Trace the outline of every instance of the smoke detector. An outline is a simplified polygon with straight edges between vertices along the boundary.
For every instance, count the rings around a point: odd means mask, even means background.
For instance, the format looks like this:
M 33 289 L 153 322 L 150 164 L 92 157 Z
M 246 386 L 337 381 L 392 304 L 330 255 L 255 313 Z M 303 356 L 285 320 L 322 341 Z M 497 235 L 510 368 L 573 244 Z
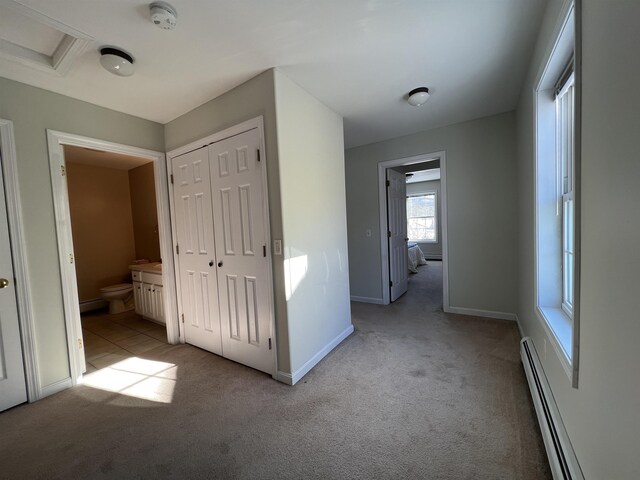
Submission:
M 176 26 L 177 12 L 175 8 L 169 4 L 163 1 L 155 1 L 149 5 L 150 13 L 151 18 L 154 24 L 163 29 L 170 30 Z

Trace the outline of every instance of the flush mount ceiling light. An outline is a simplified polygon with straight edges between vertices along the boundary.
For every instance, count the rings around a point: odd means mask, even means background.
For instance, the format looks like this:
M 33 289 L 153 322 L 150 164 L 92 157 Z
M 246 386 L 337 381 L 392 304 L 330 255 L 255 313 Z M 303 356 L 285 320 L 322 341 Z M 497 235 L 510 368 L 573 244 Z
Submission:
M 107 71 L 119 76 L 131 76 L 134 72 L 134 60 L 131 55 L 119 49 L 111 47 L 104 47 L 100 49 L 101 56 L 100 63 Z
M 173 6 L 163 1 L 155 1 L 149 5 L 151 18 L 154 24 L 160 28 L 170 30 L 176 26 L 177 12 Z
M 417 107 L 423 105 L 430 97 L 428 88 L 424 87 L 419 87 L 410 91 L 407 100 L 410 105 Z

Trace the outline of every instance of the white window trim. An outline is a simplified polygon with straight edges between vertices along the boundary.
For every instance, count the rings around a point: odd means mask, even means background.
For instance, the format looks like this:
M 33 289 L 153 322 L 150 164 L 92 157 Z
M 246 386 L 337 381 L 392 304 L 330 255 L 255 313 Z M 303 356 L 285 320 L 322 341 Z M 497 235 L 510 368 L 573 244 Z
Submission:
M 565 294 L 566 282 L 565 274 L 566 262 L 565 264 L 567 254 L 565 246 L 565 238 L 566 234 L 565 229 L 564 208 L 566 201 L 573 201 L 574 217 L 575 219 L 575 197 L 572 190 L 570 193 L 562 195 L 562 226 L 562 244 L 561 248 L 562 264 L 562 298 L 561 307 L 565 314 L 572 320 L 574 316 L 575 292 L 575 285 L 573 279 L 575 275 L 575 245 L 572 246 L 571 255 L 573 258 L 574 269 L 572 271 L 571 287 L 573 295 L 571 303 L 568 302 Z M 573 226 L 574 231 L 573 236 L 575 241 L 575 221 L 574 219 Z
M 407 198 L 413 197 L 417 197 L 430 195 L 434 195 L 434 222 L 435 238 L 434 240 L 416 239 L 409 238 L 409 241 L 419 243 L 432 244 L 436 244 L 439 242 L 438 233 L 438 221 L 439 223 L 438 214 L 438 198 L 437 191 L 425 191 L 425 192 L 407 195 Z M 425 217 L 412 217 L 415 218 L 427 218 Z
M 536 306 L 536 312 L 538 319 L 543 326 L 545 331 L 556 354 L 560 361 L 561 365 L 567 376 L 571 379 L 572 375 L 572 363 L 569 354 L 572 344 L 572 331 L 573 321 L 561 308 L 553 307 Z

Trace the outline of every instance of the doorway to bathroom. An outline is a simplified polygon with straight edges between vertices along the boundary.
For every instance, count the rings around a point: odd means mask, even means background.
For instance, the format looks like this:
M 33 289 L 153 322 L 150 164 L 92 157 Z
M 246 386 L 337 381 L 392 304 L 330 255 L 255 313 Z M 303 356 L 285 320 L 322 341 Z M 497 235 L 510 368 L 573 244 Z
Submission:
M 78 383 L 82 375 L 169 343 L 176 343 L 179 339 L 175 303 L 175 289 L 171 239 L 166 186 L 167 174 L 163 153 L 48 130 L 51 174 L 54 201 L 72 383 Z
M 154 185 L 153 161 L 143 158 L 68 145 L 63 147 L 66 167 L 66 175 L 74 253 L 74 260 L 81 318 L 86 372 L 91 372 L 167 343 L 162 304 L 161 258 L 158 229 L 156 195 Z M 150 272 L 151 282 L 141 283 L 143 272 Z

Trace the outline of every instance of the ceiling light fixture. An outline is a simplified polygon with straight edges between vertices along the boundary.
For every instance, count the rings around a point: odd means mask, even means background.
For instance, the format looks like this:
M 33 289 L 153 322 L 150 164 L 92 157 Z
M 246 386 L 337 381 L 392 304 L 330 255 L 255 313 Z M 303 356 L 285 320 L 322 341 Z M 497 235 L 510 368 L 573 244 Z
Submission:
M 135 69 L 133 65 L 135 61 L 131 55 L 117 48 L 109 47 L 104 47 L 100 49 L 101 56 L 100 63 L 107 71 L 119 76 L 131 76 L 134 72 Z
M 163 1 L 155 1 L 149 5 L 151 19 L 155 25 L 162 29 L 171 30 L 176 26 L 177 14 L 177 10 L 171 5 Z
M 429 93 L 429 89 L 425 87 L 419 87 L 410 91 L 407 100 L 410 105 L 417 107 L 423 105 L 430 97 Z

